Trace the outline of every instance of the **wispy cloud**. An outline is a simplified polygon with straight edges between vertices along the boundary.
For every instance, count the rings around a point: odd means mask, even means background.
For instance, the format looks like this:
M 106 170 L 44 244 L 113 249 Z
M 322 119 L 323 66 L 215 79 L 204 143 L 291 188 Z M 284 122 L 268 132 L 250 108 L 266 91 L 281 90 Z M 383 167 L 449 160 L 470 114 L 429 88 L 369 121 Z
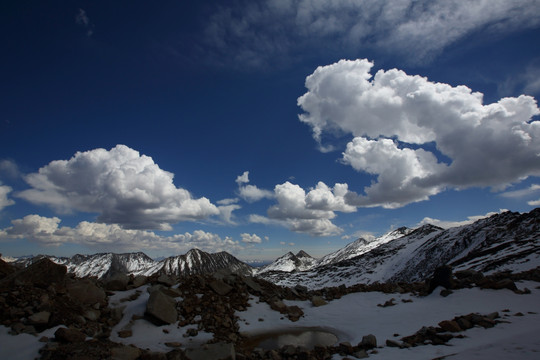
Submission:
M 343 57 L 358 54 L 360 50 L 371 49 L 398 55 L 412 63 L 428 62 L 448 46 L 475 32 L 481 31 L 491 34 L 507 34 L 518 30 L 536 27 L 540 22 L 540 2 L 536 0 L 475 0 L 471 1 L 451 0 L 418 1 L 412 0 L 370 0 L 360 1 L 338 0 L 287 0 L 253 1 L 240 1 L 234 8 L 221 6 L 210 16 L 205 32 L 205 39 L 211 50 L 211 54 L 216 61 L 258 68 L 273 64 L 277 61 L 292 62 L 308 53 L 331 50 L 338 51 Z
M 94 27 L 95 27 L 93 23 L 90 20 L 85 10 L 84 10 L 80 8 L 79 11 L 75 17 L 75 22 L 86 30 L 86 34 L 89 38 L 93 35 Z

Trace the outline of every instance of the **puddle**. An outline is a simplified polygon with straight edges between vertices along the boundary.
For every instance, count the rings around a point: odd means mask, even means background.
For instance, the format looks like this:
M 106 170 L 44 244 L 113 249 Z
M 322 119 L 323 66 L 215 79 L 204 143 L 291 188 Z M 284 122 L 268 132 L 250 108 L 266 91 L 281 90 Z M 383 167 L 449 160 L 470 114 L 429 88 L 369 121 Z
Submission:
M 257 347 L 265 350 L 278 349 L 286 345 L 302 346 L 312 350 L 316 346 L 330 346 L 336 344 L 338 341 L 338 337 L 334 334 L 326 330 L 306 328 L 301 328 L 299 329 L 291 329 L 260 334 L 250 337 L 248 341 L 248 347 L 255 348 Z

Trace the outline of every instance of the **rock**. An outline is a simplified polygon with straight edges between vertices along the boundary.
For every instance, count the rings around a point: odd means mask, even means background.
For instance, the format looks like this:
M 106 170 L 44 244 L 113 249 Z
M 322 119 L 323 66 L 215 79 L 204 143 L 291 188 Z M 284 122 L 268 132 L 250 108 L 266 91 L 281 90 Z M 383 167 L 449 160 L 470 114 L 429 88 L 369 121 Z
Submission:
M 491 320 L 494 320 L 500 317 L 500 316 L 498 312 L 492 312 L 494 313 L 487 314 L 485 317 Z
M 115 347 L 111 349 L 111 360 L 133 360 L 138 359 L 141 355 L 141 350 L 133 346 L 129 346 L 125 346 Z
M 48 323 L 51 314 L 47 311 L 40 311 L 42 312 L 35 313 L 28 318 L 30 324 L 39 325 L 44 325 Z
M 292 322 L 299 320 L 300 317 L 304 315 L 304 313 L 301 308 L 300 308 L 297 306 L 289 306 L 287 309 L 288 317 Z
M 176 310 L 176 302 L 170 297 L 166 295 L 160 291 L 155 291 L 151 293 L 147 303 L 145 315 L 149 316 L 156 324 L 160 325 L 167 324 L 171 324 L 177 322 L 178 314 Z
M 353 353 L 353 346 L 348 342 L 341 342 L 338 346 L 338 348 L 339 352 L 345 354 L 349 355 Z
M 137 275 L 132 279 L 132 283 L 133 287 L 137 288 L 147 283 L 148 279 L 146 276 L 142 275 Z
M 500 289 L 508 289 L 514 291 L 518 290 L 516 285 L 515 285 L 514 281 L 508 278 L 505 278 L 491 285 L 491 288 L 499 290 Z
M 448 289 L 454 288 L 453 287 L 454 282 L 452 276 L 452 268 L 447 265 L 436 268 L 430 281 L 429 282 L 429 286 L 428 293 L 431 294 L 436 287 L 442 286 Z
M 455 320 L 461 329 L 465 330 L 469 329 L 473 327 L 473 325 L 467 318 L 463 317 L 460 317 Z
M 257 282 L 255 282 L 253 278 L 249 277 L 245 277 L 244 276 L 243 281 L 247 286 L 250 289 L 256 293 L 258 293 L 262 292 L 262 288 L 261 287 Z
M 108 279 L 105 283 L 105 289 L 111 291 L 126 291 L 129 280 L 129 277 L 126 275 L 121 273 L 117 273 Z
M 446 297 L 453 293 L 453 291 L 448 289 L 445 289 L 441 290 L 440 294 L 442 297 Z
M 387 339 L 386 341 L 386 345 L 389 347 L 396 347 L 400 348 L 401 347 L 401 343 L 398 342 L 394 340 Z
M 227 284 L 221 280 L 213 280 L 209 285 L 212 289 L 215 292 L 219 295 L 223 296 L 228 294 L 233 288 L 233 287 Z
M 270 306 L 273 310 L 278 311 L 281 313 L 286 313 L 287 311 L 287 307 L 282 301 L 278 299 L 279 300 L 275 300 L 270 303 Z
M 10 276 L 5 278 L 11 278 L 12 275 L 16 281 L 30 284 L 45 289 L 50 285 L 54 283 L 58 284 L 64 282 L 67 271 L 67 267 L 63 265 L 59 265 L 46 258 L 42 258 L 29 266 L 18 272 L 14 273 Z
M 308 292 L 308 288 L 305 286 L 298 284 L 294 287 L 294 290 L 298 292 L 300 294 L 306 294 Z
M 58 328 L 54 334 L 57 341 L 67 343 L 73 343 L 84 342 L 86 338 L 86 335 L 80 331 L 76 329 L 70 328 Z
M 175 279 L 165 274 L 162 274 L 158 277 L 157 282 L 159 283 L 170 287 L 171 286 L 175 285 L 176 281 Z
M 132 330 L 128 329 L 126 329 L 118 331 L 118 335 L 120 338 L 124 338 L 131 337 L 133 335 Z
M 165 342 L 164 344 L 168 347 L 175 348 L 179 348 L 183 345 L 179 342 Z
M 106 294 L 104 290 L 96 285 L 95 283 L 88 279 L 81 279 L 70 283 L 66 286 L 69 296 L 75 301 L 84 305 L 93 305 L 97 303 L 102 304 L 106 304 Z
M 363 336 L 362 340 L 359 345 L 359 347 L 361 347 L 365 349 L 369 349 L 376 348 L 377 346 L 377 341 L 375 335 L 369 334 L 370 335 Z
M 234 344 L 229 343 L 215 343 L 213 344 L 207 344 L 197 347 L 198 348 L 187 349 L 185 353 L 188 359 L 193 360 L 205 360 L 209 359 L 222 360 L 236 360 Z
M 355 358 L 360 359 L 368 358 L 369 356 L 365 350 L 361 350 L 357 351 L 352 354 Z
M 90 310 L 86 310 L 83 315 L 85 319 L 92 321 L 97 321 L 100 317 L 101 316 L 101 312 L 99 310 L 89 309 Z
M 453 332 L 458 332 L 462 331 L 462 330 L 456 321 L 450 320 L 445 320 L 438 323 L 439 327 L 441 327 L 444 331 Z
M 311 300 L 313 306 L 317 307 L 322 306 L 327 304 L 327 302 L 320 296 L 313 296 Z

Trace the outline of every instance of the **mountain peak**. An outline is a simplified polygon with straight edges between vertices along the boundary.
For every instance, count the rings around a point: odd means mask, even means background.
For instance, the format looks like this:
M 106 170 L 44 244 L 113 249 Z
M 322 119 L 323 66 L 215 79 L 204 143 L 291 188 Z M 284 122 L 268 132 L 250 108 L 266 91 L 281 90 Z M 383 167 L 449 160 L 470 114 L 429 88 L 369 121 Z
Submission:
M 314 258 L 311 256 L 303 250 L 300 250 L 295 256 L 298 258 Z

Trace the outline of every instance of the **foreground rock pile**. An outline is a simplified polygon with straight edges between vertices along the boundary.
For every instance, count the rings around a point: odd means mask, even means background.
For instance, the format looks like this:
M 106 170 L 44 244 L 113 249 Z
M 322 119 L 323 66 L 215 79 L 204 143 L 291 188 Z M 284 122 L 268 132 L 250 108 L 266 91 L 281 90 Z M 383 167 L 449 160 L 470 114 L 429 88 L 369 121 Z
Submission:
M 297 300 L 310 301 L 313 306 L 322 306 L 349 293 L 373 291 L 388 293 L 410 293 L 424 296 L 439 286 L 445 287 L 444 296 L 451 295 L 453 289 L 476 286 L 493 289 L 510 289 L 518 293 L 526 293 L 527 289 L 519 291 L 514 282 L 522 279 L 540 281 L 540 269 L 518 274 L 501 274 L 486 276 L 476 272 L 464 271 L 453 274 L 451 269 L 440 269 L 428 283 L 392 283 L 333 287 L 312 291 L 301 285 L 290 288 L 281 287 L 260 279 L 238 275 L 225 270 L 210 274 L 179 278 L 163 275 L 148 277 L 117 274 L 102 281 L 94 279 L 79 279 L 66 274 L 66 268 L 45 258 L 23 269 L 16 269 L 0 260 L 0 324 L 10 328 L 13 335 L 27 333 L 36 335 L 46 329 L 56 328 L 53 338 L 40 338 L 44 345 L 40 353 L 43 359 L 228 359 L 329 359 L 335 354 L 359 358 L 364 358 L 377 351 L 377 338 L 367 334 L 359 344 L 342 343 L 310 350 L 301 347 L 287 346 L 273 350 L 261 350 L 240 334 L 236 312 L 248 309 L 250 299 L 256 298 L 293 323 L 305 315 L 299 306 L 288 306 L 284 300 Z M 149 292 L 144 315 L 133 317 L 126 327 L 114 330 L 121 339 L 133 337 L 131 327 L 134 321 L 144 319 L 156 325 L 173 324 L 188 328 L 185 337 L 195 337 L 202 331 L 213 334 L 213 339 L 205 345 L 195 349 L 185 349 L 182 345 L 183 339 L 166 344 L 172 349 L 166 353 L 155 353 L 148 350 L 113 342 L 110 337 L 114 327 L 124 316 L 122 306 L 109 306 L 109 297 L 116 291 L 123 291 L 134 289 L 127 298 L 119 300 L 125 302 L 135 300 L 145 291 Z M 479 315 L 470 314 L 439 323 L 439 327 L 426 327 L 399 342 L 392 340 L 386 341 L 387 346 L 407 347 L 428 344 L 441 345 L 473 326 L 491 327 L 497 324 L 498 314 Z

